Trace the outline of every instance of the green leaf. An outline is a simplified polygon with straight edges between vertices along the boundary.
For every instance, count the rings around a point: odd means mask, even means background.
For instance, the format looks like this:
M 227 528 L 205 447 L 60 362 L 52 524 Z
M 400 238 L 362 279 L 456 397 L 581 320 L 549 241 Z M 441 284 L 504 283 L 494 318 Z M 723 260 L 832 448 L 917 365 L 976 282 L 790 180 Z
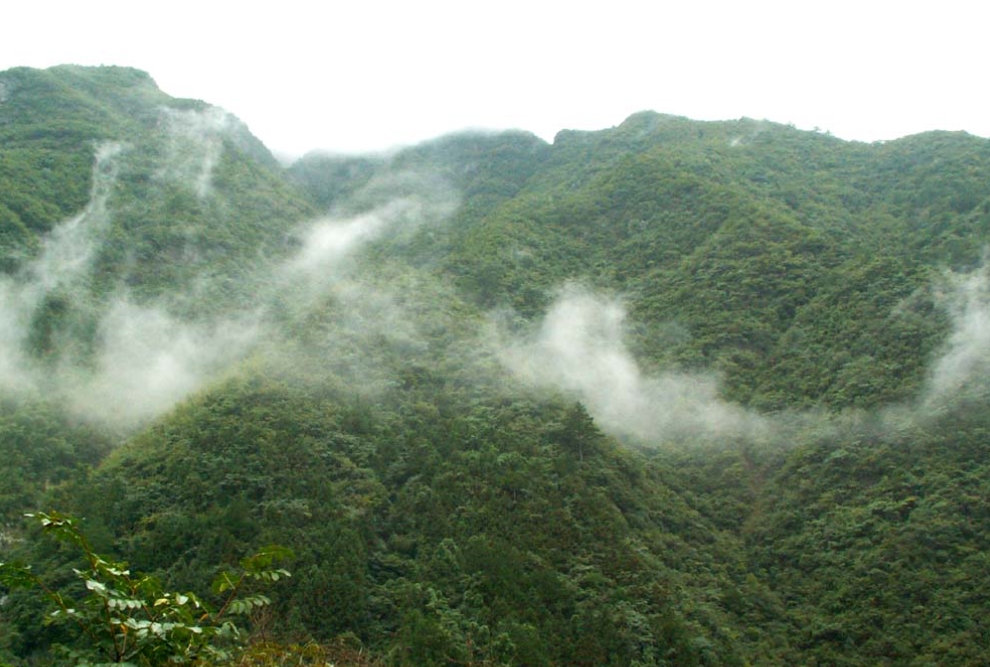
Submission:
M 96 594 L 102 597 L 108 597 L 107 587 L 99 581 L 88 579 L 84 582 L 87 589 L 92 591 Z

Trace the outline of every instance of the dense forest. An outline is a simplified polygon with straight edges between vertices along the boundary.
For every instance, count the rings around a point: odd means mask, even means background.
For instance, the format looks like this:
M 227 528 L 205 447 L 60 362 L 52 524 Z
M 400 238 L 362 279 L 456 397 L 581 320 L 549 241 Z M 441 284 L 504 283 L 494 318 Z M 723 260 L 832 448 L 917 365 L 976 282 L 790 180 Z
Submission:
M 228 609 L 216 580 L 274 544 L 290 556 L 243 612 L 241 650 L 135 659 L 128 664 L 296 665 L 984 665 L 990 635 L 990 317 L 990 139 L 937 131 L 869 145 L 753 119 L 706 123 L 644 111 L 600 132 L 561 131 L 550 144 L 524 131 L 452 135 L 383 156 L 308 155 L 285 167 L 236 117 L 205 102 L 171 98 L 137 69 L 65 67 L 0 72 L 0 564 L 0 665 L 96 664 L 88 634 L 50 602 L 101 592 L 74 545 L 53 540 L 37 517 L 66 533 L 103 574 L 142 573 L 168 591 L 192 591 L 207 609 Z M 15 568 L 37 585 L 16 586 Z M 156 592 L 154 605 L 178 600 Z

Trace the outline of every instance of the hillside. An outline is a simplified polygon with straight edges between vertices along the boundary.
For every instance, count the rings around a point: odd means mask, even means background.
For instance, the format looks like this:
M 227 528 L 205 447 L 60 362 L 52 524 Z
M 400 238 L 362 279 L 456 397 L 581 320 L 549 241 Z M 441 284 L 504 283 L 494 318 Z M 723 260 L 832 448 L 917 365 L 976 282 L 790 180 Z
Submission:
M 868 146 L 765 121 L 700 122 L 645 111 L 599 132 L 561 131 L 551 145 L 526 132 L 452 135 L 384 157 L 310 155 L 284 169 L 235 117 L 203 102 L 171 99 L 145 73 L 123 68 L 60 68 L 0 72 L 0 466 L 1 558 L 24 556 L 63 583 L 66 556 L 21 527 L 20 513 L 52 506 L 79 516 L 95 545 L 181 590 L 206 591 L 215 572 L 265 544 L 284 544 L 297 554 L 268 614 L 253 618 L 255 634 L 284 641 L 356 642 L 387 665 L 977 664 L 990 638 L 984 577 L 990 528 L 986 443 L 988 281 L 983 259 L 990 231 L 990 141 L 960 133 L 933 132 Z M 0 661 L 32 665 L 73 636 L 41 625 L 31 594 L 15 589 L 0 604 Z

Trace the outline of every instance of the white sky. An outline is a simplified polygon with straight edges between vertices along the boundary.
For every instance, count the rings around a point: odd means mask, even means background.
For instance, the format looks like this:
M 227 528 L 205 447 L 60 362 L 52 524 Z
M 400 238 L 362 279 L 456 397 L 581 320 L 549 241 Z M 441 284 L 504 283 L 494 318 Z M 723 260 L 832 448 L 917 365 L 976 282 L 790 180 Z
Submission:
M 961 130 L 990 137 L 989 37 L 990 4 L 984 1 L 790 0 L 682 0 L 678 2 L 489 0 L 370 0 L 190 1 L 33 0 L 8 3 L 0 12 L 0 70 L 19 65 L 42 67 L 63 63 L 128 65 L 148 71 L 164 91 L 174 96 L 204 99 L 237 115 L 274 151 L 287 157 L 318 148 L 341 152 L 377 151 L 469 127 L 528 129 L 550 141 L 559 129 L 598 129 L 617 125 L 632 113 L 646 109 L 703 119 L 764 118 L 808 129 L 819 127 L 843 138 L 873 141 L 932 129 Z

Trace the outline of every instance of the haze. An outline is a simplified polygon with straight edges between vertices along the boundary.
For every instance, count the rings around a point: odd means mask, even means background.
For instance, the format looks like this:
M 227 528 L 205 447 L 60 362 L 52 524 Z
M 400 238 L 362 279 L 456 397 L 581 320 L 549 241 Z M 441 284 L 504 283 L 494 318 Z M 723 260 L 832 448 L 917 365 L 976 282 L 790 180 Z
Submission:
M 856 140 L 883 140 L 932 129 L 961 130 L 990 137 L 982 70 L 985 59 L 983 32 L 990 9 L 979 3 L 951 0 L 937 4 L 872 3 L 693 2 L 528 3 L 510 0 L 494 3 L 419 2 L 309 3 L 292 0 L 270 4 L 172 2 L 149 4 L 103 0 L 92 2 L 17 3 L 4 9 L 4 45 L 0 52 L 0 71 L 15 66 L 46 67 L 63 63 L 125 65 L 144 69 L 172 96 L 204 99 L 237 115 L 277 154 L 288 159 L 317 148 L 336 152 L 376 152 L 465 128 L 526 129 L 550 141 L 559 129 L 598 129 L 615 125 L 634 112 L 647 109 L 700 119 L 763 118 Z
M 247 354 L 274 354 L 273 363 L 285 360 L 277 344 L 262 352 L 261 341 L 280 341 L 287 321 L 301 322 L 333 302 L 336 306 L 326 343 L 307 353 L 312 360 L 331 359 L 327 369 L 345 359 L 362 385 L 377 375 L 373 358 L 348 342 L 387 339 L 401 344 L 405 354 L 429 348 L 418 333 L 436 313 L 416 305 L 414 294 L 424 295 L 422 304 L 439 300 L 439 286 L 377 282 L 348 263 L 361 247 L 383 236 L 401 240 L 425 224 L 441 225 L 457 208 L 458 196 L 444 179 L 427 171 L 398 171 L 375 176 L 347 202 L 295 229 L 295 251 L 278 261 L 245 268 L 245 274 L 264 288 L 250 306 L 215 317 L 185 314 L 168 295 L 136 300 L 123 285 L 98 304 L 88 287 L 98 249 L 106 242 L 114 214 L 112 194 L 118 179 L 141 180 L 144 174 L 126 159 L 135 148 L 123 142 L 96 146 L 90 200 L 82 212 L 61 222 L 43 239 L 40 254 L 15 274 L 0 277 L 0 394 L 57 394 L 75 414 L 127 430 L 141 426 L 240 363 Z M 763 417 L 721 398 L 716 374 L 663 369 L 646 372 L 625 343 L 625 309 L 620 295 L 603 295 L 574 282 L 560 285 L 549 308 L 529 332 L 513 333 L 497 324 L 507 313 L 490 313 L 497 335 L 481 331 L 463 336 L 457 347 L 477 348 L 479 357 L 492 356 L 523 386 L 579 399 L 606 432 L 646 444 L 671 439 L 716 441 L 729 437 L 761 438 L 807 427 L 819 432 L 833 421 L 830 415 L 804 414 Z M 888 405 L 877 415 L 844 415 L 844 424 L 901 430 L 957 403 L 987 396 L 990 329 L 990 269 L 983 267 L 967 273 L 947 272 L 933 287 L 936 303 L 950 316 L 953 331 L 931 364 L 927 386 L 912 404 Z M 210 186 L 224 136 L 239 130 L 229 117 L 213 108 L 198 112 L 160 112 L 157 160 L 150 178 L 169 182 L 203 198 L 224 197 Z M 33 321 L 51 293 L 71 298 L 78 312 L 69 315 L 81 330 L 94 329 L 92 356 L 82 352 L 71 335 L 55 339 L 58 352 L 43 363 L 25 353 Z

